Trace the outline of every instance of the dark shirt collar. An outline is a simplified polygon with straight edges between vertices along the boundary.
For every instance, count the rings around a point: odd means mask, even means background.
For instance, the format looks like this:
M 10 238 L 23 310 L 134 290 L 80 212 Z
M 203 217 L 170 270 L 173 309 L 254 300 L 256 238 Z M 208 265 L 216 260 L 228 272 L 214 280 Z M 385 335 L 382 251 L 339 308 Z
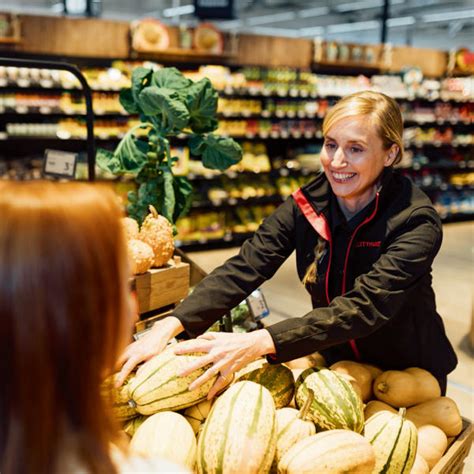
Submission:
M 347 220 L 340 207 L 336 196 L 331 193 L 329 206 L 330 208 L 330 222 L 331 230 L 333 234 L 339 229 L 344 229 L 353 232 L 363 221 L 367 217 L 372 213 L 375 203 L 375 198 L 370 201 L 366 206 L 348 220 Z

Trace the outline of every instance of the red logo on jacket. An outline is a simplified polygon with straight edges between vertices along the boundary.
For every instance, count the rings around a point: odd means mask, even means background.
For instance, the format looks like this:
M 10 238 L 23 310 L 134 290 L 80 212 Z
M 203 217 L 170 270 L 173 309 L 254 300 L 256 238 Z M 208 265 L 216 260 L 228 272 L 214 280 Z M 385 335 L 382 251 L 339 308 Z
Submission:
M 381 245 L 381 241 L 357 241 L 355 245 L 356 248 L 369 248 L 380 247 Z

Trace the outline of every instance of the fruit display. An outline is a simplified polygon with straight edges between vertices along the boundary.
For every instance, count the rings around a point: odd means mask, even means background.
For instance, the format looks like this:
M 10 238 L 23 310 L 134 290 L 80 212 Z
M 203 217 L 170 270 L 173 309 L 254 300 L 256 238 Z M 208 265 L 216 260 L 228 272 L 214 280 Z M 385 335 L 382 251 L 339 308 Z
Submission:
M 132 452 L 169 459 L 197 473 L 310 473 L 392 473 L 429 472 L 446 452 L 451 440 L 462 432 L 463 422 L 454 401 L 442 395 L 407 408 L 394 406 L 417 386 L 421 401 L 424 397 L 424 385 L 430 385 L 430 374 L 419 368 L 402 371 L 384 371 L 373 365 L 350 361 L 341 361 L 328 368 L 322 367 L 323 359 L 314 356 L 282 364 L 270 364 L 263 358 L 250 363 L 237 372 L 227 386 L 212 400 L 205 399 L 216 377 L 191 392 L 187 387 L 209 367 L 202 368 L 185 377 L 178 376 L 180 370 L 202 354 L 177 356 L 170 347 L 141 366 L 113 396 L 124 406 L 124 400 L 130 411 L 125 414 L 115 410 L 116 416 L 131 439 L 130 448 Z M 403 372 L 395 376 L 395 385 L 400 394 L 389 404 L 377 399 L 377 385 L 387 380 L 393 382 L 394 372 Z M 365 412 L 360 394 L 367 393 L 357 385 L 372 385 L 372 394 L 366 402 Z M 416 379 L 400 384 L 400 377 L 408 375 Z M 296 385 L 296 409 L 291 396 Z M 108 382 L 112 388 L 114 378 L 110 377 Z M 301 368 L 290 369 L 293 364 Z
M 173 234 L 173 229 L 169 221 L 162 216 L 158 215 L 154 207 L 150 205 L 150 211 L 140 229 L 137 220 L 128 217 L 122 218 L 122 224 L 127 241 L 128 249 L 128 253 L 132 274 L 135 275 L 146 273 L 149 269 L 153 267 L 157 268 L 165 266 L 172 257 L 175 249 Z
M 408 368 L 403 371 L 388 371 L 384 372 L 377 377 L 374 382 L 374 393 L 376 398 L 395 407 L 408 407 L 419 404 L 426 401 L 438 398 L 442 395 L 439 384 L 437 380 L 432 374 L 425 370 L 418 368 Z
M 196 450 L 197 444 L 195 435 L 190 425 L 183 415 L 170 411 L 162 411 L 146 418 L 146 419 L 137 429 L 130 442 L 130 450 L 133 454 L 148 457 L 159 457 L 191 469 L 194 467 L 196 459 Z
M 198 441 L 197 464 L 197 472 L 201 474 L 250 472 L 259 474 L 268 472 L 274 457 L 277 439 L 275 406 L 270 392 L 263 386 L 251 381 L 241 381 L 234 384 L 220 397 L 216 400 L 206 421 Z
M 129 387 L 130 404 L 135 407 L 137 412 L 144 415 L 148 415 L 167 410 L 177 410 L 191 406 L 206 399 L 209 390 L 215 382 L 217 375 L 197 389 L 190 391 L 186 388 L 209 368 L 207 367 L 199 369 L 184 377 L 176 376 L 188 364 L 197 358 L 200 354 L 176 356 L 172 349 L 168 349 L 144 363 L 137 372 Z
M 137 239 L 132 239 L 127 242 L 127 247 L 129 259 L 131 270 L 132 275 L 137 275 L 145 273 L 151 268 L 155 259 L 153 249 L 149 245 L 142 241 Z
M 162 267 L 170 260 L 174 252 L 173 230 L 169 221 L 164 217 L 159 215 L 154 207 L 150 204 L 149 208 L 150 212 L 145 219 L 141 226 L 139 234 L 139 239 L 147 244 L 152 248 L 154 255 L 153 267 Z
M 336 429 L 330 431 L 326 431 L 307 437 L 293 445 L 286 453 L 278 464 L 278 472 L 282 474 L 307 474 L 318 473 L 328 474 L 349 472 L 356 474 L 362 474 L 381 471 L 373 471 L 376 459 L 373 447 L 364 436 L 349 430 Z
M 316 425 L 320 430 L 341 429 L 348 429 L 359 433 L 362 432 L 364 425 L 363 404 L 361 399 L 352 386 L 342 375 L 334 371 L 327 369 L 321 369 L 307 375 L 297 390 L 296 395 L 297 405 L 302 408 L 311 390 L 314 394 L 314 398 L 308 411 L 308 416 Z
M 409 474 L 414 463 L 417 450 L 418 437 L 415 425 L 410 421 L 405 418 L 406 413 L 406 409 L 402 408 L 399 413 L 394 414 L 386 411 L 382 411 L 377 413 L 368 419 L 365 424 L 364 434 L 365 438 L 369 440 L 374 449 L 376 459 L 375 472 L 384 472 L 388 474 Z
M 290 369 L 280 364 L 271 365 L 264 358 L 253 362 L 237 373 L 235 377 L 237 381 L 250 381 L 258 383 L 268 389 L 272 396 L 275 404 L 276 409 L 282 408 L 288 405 L 294 396 L 294 378 Z

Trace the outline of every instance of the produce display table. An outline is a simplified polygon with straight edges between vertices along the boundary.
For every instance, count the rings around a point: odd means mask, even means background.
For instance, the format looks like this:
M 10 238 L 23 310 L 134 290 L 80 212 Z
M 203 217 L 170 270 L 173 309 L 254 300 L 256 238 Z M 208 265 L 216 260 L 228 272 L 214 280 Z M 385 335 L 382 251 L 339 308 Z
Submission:
M 474 430 L 472 422 L 464 418 L 463 419 L 463 430 L 453 441 L 444 455 L 440 460 L 433 468 L 430 472 L 430 474 L 455 474 L 463 472 L 464 468 L 466 467 L 465 473 L 468 474 L 473 471 L 469 467 L 464 465 L 464 462 L 470 451 L 474 438 Z

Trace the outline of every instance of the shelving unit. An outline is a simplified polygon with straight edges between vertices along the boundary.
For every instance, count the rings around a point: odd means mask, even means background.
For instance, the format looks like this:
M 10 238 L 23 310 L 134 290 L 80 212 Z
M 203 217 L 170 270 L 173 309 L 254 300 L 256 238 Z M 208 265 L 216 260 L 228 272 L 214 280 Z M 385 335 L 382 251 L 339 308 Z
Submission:
M 325 76 L 288 70 L 296 82 L 297 88 L 286 82 L 265 82 L 252 76 L 272 77 L 271 71 L 260 73 L 257 68 L 243 69 L 243 73 L 248 75 L 248 85 L 223 85 L 219 93 L 225 105 L 220 112 L 220 132 L 232 136 L 238 141 L 263 147 L 269 163 L 269 171 L 232 170 L 220 175 L 211 174 L 201 175 L 191 170 L 186 174 L 194 184 L 196 197 L 189 217 L 178 224 L 183 238 L 177 243 L 188 250 L 193 249 L 239 245 L 251 234 L 258 224 L 257 220 L 269 213 L 295 189 L 315 174 L 299 158 L 307 152 L 316 159 L 323 142 L 321 128 L 326 109 L 340 98 L 340 94 L 326 93 L 327 89 L 318 87 L 318 80 L 324 86 Z M 405 124 L 411 135 L 404 145 L 412 161 L 400 171 L 410 176 L 431 196 L 445 221 L 462 220 L 474 217 L 474 199 L 467 213 L 466 199 L 459 206 L 443 204 L 449 197 L 473 195 L 474 176 L 463 185 L 453 184 L 451 177 L 459 173 L 469 178 L 474 169 L 474 135 L 472 129 L 474 114 L 474 102 L 467 98 L 441 97 L 442 93 L 437 96 L 419 97 L 408 94 L 398 100 L 406 117 Z M 80 124 L 84 118 L 78 90 L 70 84 L 49 80 L 11 82 L 0 77 L 0 176 L 6 160 L 16 160 L 29 154 L 39 159 L 45 148 L 58 148 L 70 151 L 83 150 L 84 140 L 78 127 L 72 135 L 66 130 L 56 131 L 54 127 L 61 123 Z M 129 127 L 128 121 L 136 118 L 121 111 L 117 103 L 120 87 L 93 83 L 91 88 L 95 97 L 96 140 L 99 147 L 113 149 Z M 266 191 L 259 190 L 259 196 L 239 196 L 237 188 L 246 182 L 255 183 L 261 182 Z M 223 186 L 223 180 L 229 183 L 227 187 L 234 188 L 231 194 L 222 187 L 219 198 L 211 197 L 208 192 Z M 46 97 L 42 106 L 28 106 L 28 96 Z M 336 65 L 319 63 L 315 70 L 332 73 Z M 42 136 L 35 124 L 50 124 L 49 136 Z M 193 219 L 204 222 L 204 232 L 192 230 Z M 243 222 L 245 213 L 252 216 L 246 228 Z M 109 131 L 108 124 L 112 127 L 120 123 L 120 131 Z M 178 147 L 184 143 L 177 136 L 174 145 Z M 11 126 L 6 124 L 20 124 L 20 131 Z M 63 106 L 65 95 L 71 105 Z M 25 137 L 31 129 L 38 134 Z M 174 53 L 167 56 L 172 61 L 176 60 Z M 348 70 L 338 68 L 337 73 L 342 74 Z M 364 72 L 363 66 L 356 72 Z

